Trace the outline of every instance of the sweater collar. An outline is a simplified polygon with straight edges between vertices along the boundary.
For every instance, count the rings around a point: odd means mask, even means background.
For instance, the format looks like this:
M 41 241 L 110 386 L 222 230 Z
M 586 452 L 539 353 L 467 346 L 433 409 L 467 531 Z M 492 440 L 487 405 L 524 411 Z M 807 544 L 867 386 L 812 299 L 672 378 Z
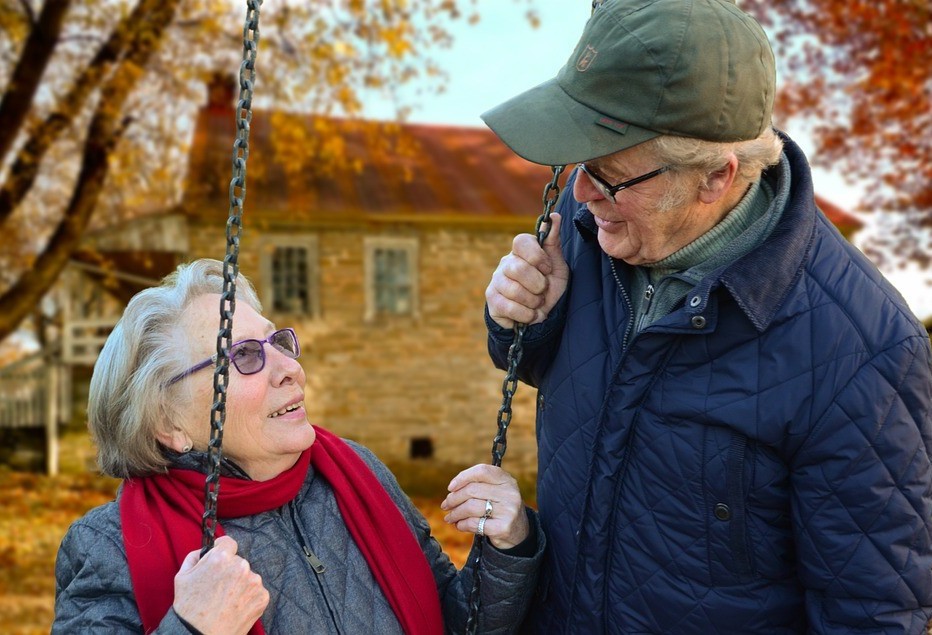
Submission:
M 768 327 L 791 287 L 802 271 L 802 266 L 812 241 L 816 216 L 811 173 L 807 160 L 798 146 L 785 134 L 778 132 L 784 142 L 784 158 L 776 165 L 764 172 L 763 178 L 774 184 L 774 190 L 780 193 L 787 178 L 792 185 L 786 199 L 778 195 L 784 206 L 780 219 L 768 238 L 757 248 L 712 272 L 700 281 L 692 295 L 700 296 L 701 301 L 692 307 L 690 312 L 700 312 L 705 310 L 710 292 L 721 284 L 728 290 L 756 329 L 763 331 Z M 596 240 L 598 230 L 593 216 L 583 203 L 578 205 L 573 222 L 585 242 Z M 566 187 L 572 189 L 572 181 Z

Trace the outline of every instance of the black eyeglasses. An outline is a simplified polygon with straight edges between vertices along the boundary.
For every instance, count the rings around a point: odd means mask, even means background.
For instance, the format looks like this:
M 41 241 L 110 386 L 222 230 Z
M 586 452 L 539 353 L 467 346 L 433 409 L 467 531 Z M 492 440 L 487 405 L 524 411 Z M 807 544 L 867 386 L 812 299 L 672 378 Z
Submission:
M 614 202 L 616 193 L 645 181 L 661 174 L 669 170 L 668 166 L 662 167 L 642 175 L 615 185 L 610 184 L 584 163 L 578 163 L 579 169 L 587 175 L 592 183 L 602 194 L 606 198 Z
M 229 358 L 233 365 L 240 374 L 247 375 L 258 373 L 264 368 L 266 360 L 264 345 L 269 344 L 288 358 L 297 359 L 300 354 L 300 347 L 294 329 L 286 328 L 275 331 L 267 338 L 262 340 L 252 339 L 247 339 L 234 343 L 230 349 Z M 216 363 L 216 355 L 172 377 L 164 385 L 169 386 L 194 373 Z

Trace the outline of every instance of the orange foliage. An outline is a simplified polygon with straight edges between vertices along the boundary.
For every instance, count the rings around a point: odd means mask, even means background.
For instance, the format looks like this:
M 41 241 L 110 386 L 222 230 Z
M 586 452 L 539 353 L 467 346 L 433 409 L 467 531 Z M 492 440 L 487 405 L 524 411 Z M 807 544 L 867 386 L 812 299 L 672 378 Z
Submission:
M 15 329 L 54 281 L 79 244 L 85 229 L 115 224 L 138 214 L 167 210 L 177 202 L 190 128 L 185 125 L 202 101 L 204 83 L 218 71 L 235 76 L 243 49 L 244 3 L 221 0 L 66 0 L 44 3 L 37 14 L 28 2 L 6 3 L 0 14 L 0 55 L 8 63 L 0 69 L 0 163 L 8 167 L 0 173 L 0 295 L 0 340 Z M 361 111 L 361 90 L 379 90 L 386 100 L 395 102 L 397 87 L 418 79 L 428 93 L 442 88 L 444 76 L 428 56 L 432 48 L 449 44 L 448 22 L 460 15 L 458 7 L 470 0 L 358 0 L 336 3 L 325 0 L 279 0 L 262 7 L 255 95 L 280 110 L 355 117 Z M 335 144 L 320 145 L 339 162 L 341 151 Z M 406 104 L 398 103 L 399 117 L 406 112 Z
M 889 234 L 877 237 L 869 250 L 877 260 L 891 259 L 893 253 L 926 267 L 932 265 L 932 106 L 932 7 L 927 0 L 745 0 L 740 4 L 774 33 L 775 52 L 782 72 L 782 91 L 778 98 L 778 115 L 804 118 L 813 123 L 817 150 L 814 163 L 841 169 L 850 181 L 868 186 L 864 210 L 889 212 Z

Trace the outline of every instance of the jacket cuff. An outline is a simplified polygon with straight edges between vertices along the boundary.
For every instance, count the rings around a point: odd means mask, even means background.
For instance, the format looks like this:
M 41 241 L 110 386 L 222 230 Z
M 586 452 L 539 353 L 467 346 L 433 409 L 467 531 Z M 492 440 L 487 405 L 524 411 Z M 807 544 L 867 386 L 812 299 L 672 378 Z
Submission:
M 546 341 L 554 331 L 561 327 L 566 310 L 568 293 L 565 292 L 543 322 L 531 325 L 526 328 L 523 343 L 532 344 L 539 341 Z M 514 329 L 502 327 L 492 319 L 486 303 L 484 310 L 485 321 L 490 338 L 495 344 L 508 347 L 514 339 Z
M 484 565 L 491 569 L 518 571 L 536 571 L 540 564 L 546 544 L 545 536 L 537 512 L 530 508 L 525 507 L 530 527 L 529 536 L 520 544 L 510 549 L 500 550 L 496 548 L 486 539 L 489 548 L 485 548 Z

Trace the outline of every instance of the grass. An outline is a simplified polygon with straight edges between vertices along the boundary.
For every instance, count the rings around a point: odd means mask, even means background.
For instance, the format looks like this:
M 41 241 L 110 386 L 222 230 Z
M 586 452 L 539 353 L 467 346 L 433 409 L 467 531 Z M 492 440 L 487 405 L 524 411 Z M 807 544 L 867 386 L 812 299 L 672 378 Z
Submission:
M 61 474 L 54 477 L 0 468 L 0 484 L 3 494 L 0 498 L 0 633 L 8 635 L 30 635 L 48 632 L 54 616 L 54 563 L 59 544 L 71 523 L 92 508 L 113 499 L 119 482 L 92 472 L 94 452 L 86 433 L 71 432 L 61 439 Z M 390 465 L 402 486 L 431 524 L 434 535 L 455 564 L 461 568 L 472 542 L 472 535 L 462 533 L 444 523 L 440 506 L 449 480 L 462 468 L 414 462 Z M 525 483 L 521 491 L 531 491 Z

